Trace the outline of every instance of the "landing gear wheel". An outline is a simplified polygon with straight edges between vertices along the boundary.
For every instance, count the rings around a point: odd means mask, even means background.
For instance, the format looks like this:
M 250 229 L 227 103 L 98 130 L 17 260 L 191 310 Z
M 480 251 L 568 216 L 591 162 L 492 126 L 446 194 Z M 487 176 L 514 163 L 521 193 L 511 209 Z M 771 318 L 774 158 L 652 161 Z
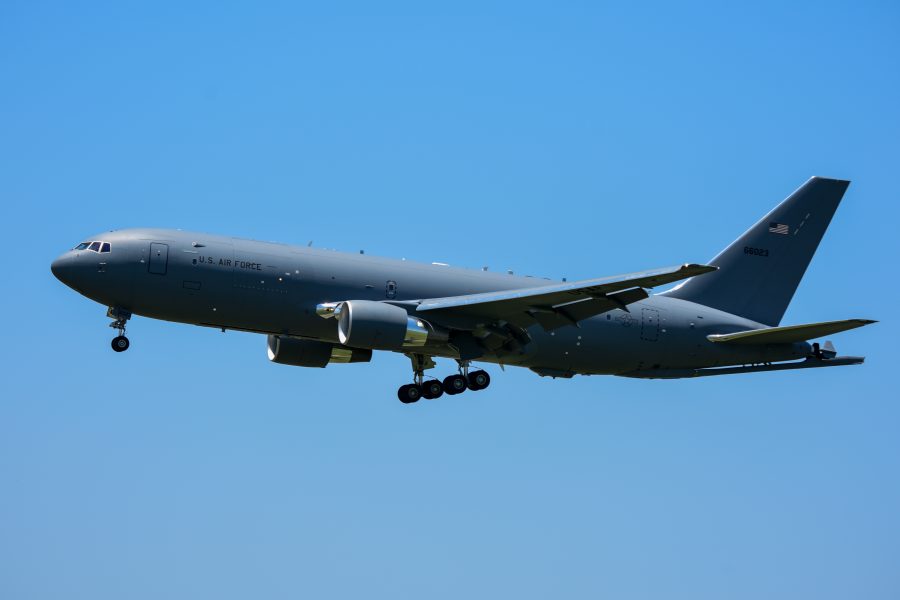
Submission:
M 437 380 L 432 380 L 424 383 L 422 386 L 422 396 L 427 399 L 436 399 L 442 396 L 444 392 L 441 382 Z
M 443 381 L 443 391 L 449 395 L 455 395 L 464 392 L 468 387 L 465 376 L 457 374 L 459 375 L 453 375 L 446 377 Z
M 476 391 L 482 390 L 488 387 L 490 383 L 490 376 L 486 371 L 478 370 L 479 371 L 474 371 L 468 374 L 467 379 L 469 389 Z
M 422 397 L 422 390 L 420 386 L 413 384 L 408 384 L 400 387 L 398 390 L 398 398 L 402 403 L 407 404 L 416 402 Z
M 130 343 L 127 337 L 123 335 L 119 335 L 112 340 L 111 345 L 112 349 L 117 352 L 124 352 L 130 347 Z

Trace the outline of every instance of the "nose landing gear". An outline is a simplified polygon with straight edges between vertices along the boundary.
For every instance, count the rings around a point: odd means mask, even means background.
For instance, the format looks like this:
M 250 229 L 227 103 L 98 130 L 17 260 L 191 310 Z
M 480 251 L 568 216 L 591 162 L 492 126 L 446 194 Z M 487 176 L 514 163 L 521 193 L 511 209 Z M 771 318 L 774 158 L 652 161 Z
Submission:
M 111 342 L 112 349 L 116 352 L 124 352 L 130 347 L 130 343 L 127 337 L 125 337 L 126 323 L 131 317 L 131 313 L 122 309 L 110 307 L 106 316 L 115 320 L 109 326 L 118 330 L 119 335 L 114 338 Z

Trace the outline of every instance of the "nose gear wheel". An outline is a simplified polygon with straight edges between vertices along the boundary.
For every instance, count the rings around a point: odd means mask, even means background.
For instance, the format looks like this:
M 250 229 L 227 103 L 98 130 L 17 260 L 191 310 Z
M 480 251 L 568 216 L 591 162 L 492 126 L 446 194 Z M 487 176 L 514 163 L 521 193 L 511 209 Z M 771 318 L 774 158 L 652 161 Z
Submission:
M 131 318 L 131 312 L 114 307 L 110 307 L 107 312 L 107 317 L 114 319 L 108 326 L 117 330 L 119 335 L 114 338 L 111 342 L 112 349 L 117 353 L 126 351 L 130 346 L 130 342 L 125 335 L 127 321 Z

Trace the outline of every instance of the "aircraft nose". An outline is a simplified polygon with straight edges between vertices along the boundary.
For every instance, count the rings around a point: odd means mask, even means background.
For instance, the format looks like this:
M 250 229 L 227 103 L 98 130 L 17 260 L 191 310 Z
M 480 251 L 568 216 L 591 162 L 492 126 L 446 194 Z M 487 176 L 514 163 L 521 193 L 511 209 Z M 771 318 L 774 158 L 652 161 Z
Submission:
M 72 288 L 72 284 L 74 277 L 74 273 L 76 269 L 75 261 L 71 255 L 65 254 L 55 259 L 51 264 L 51 271 L 55 277 L 63 283 Z

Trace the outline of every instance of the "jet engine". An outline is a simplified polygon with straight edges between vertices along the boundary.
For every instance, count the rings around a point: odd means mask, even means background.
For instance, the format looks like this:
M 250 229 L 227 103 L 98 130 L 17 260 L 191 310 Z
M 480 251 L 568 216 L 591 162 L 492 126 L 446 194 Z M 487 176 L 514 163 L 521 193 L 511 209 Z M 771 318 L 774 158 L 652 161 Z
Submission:
M 347 348 L 326 342 L 300 339 L 274 335 L 268 335 L 267 342 L 267 351 L 269 360 L 276 363 L 295 366 L 323 368 L 331 363 L 344 363 L 369 362 L 372 357 L 372 351 L 367 349 Z
M 449 333 L 421 319 L 410 317 L 403 308 L 393 305 L 380 302 L 363 300 L 350 300 L 342 303 L 335 308 L 334 314 L 338 319 L 338 336 L 341 344 L 358 348 L 385 350 L 397 350 L 424 346 L 428 342 L 446 343 Z

